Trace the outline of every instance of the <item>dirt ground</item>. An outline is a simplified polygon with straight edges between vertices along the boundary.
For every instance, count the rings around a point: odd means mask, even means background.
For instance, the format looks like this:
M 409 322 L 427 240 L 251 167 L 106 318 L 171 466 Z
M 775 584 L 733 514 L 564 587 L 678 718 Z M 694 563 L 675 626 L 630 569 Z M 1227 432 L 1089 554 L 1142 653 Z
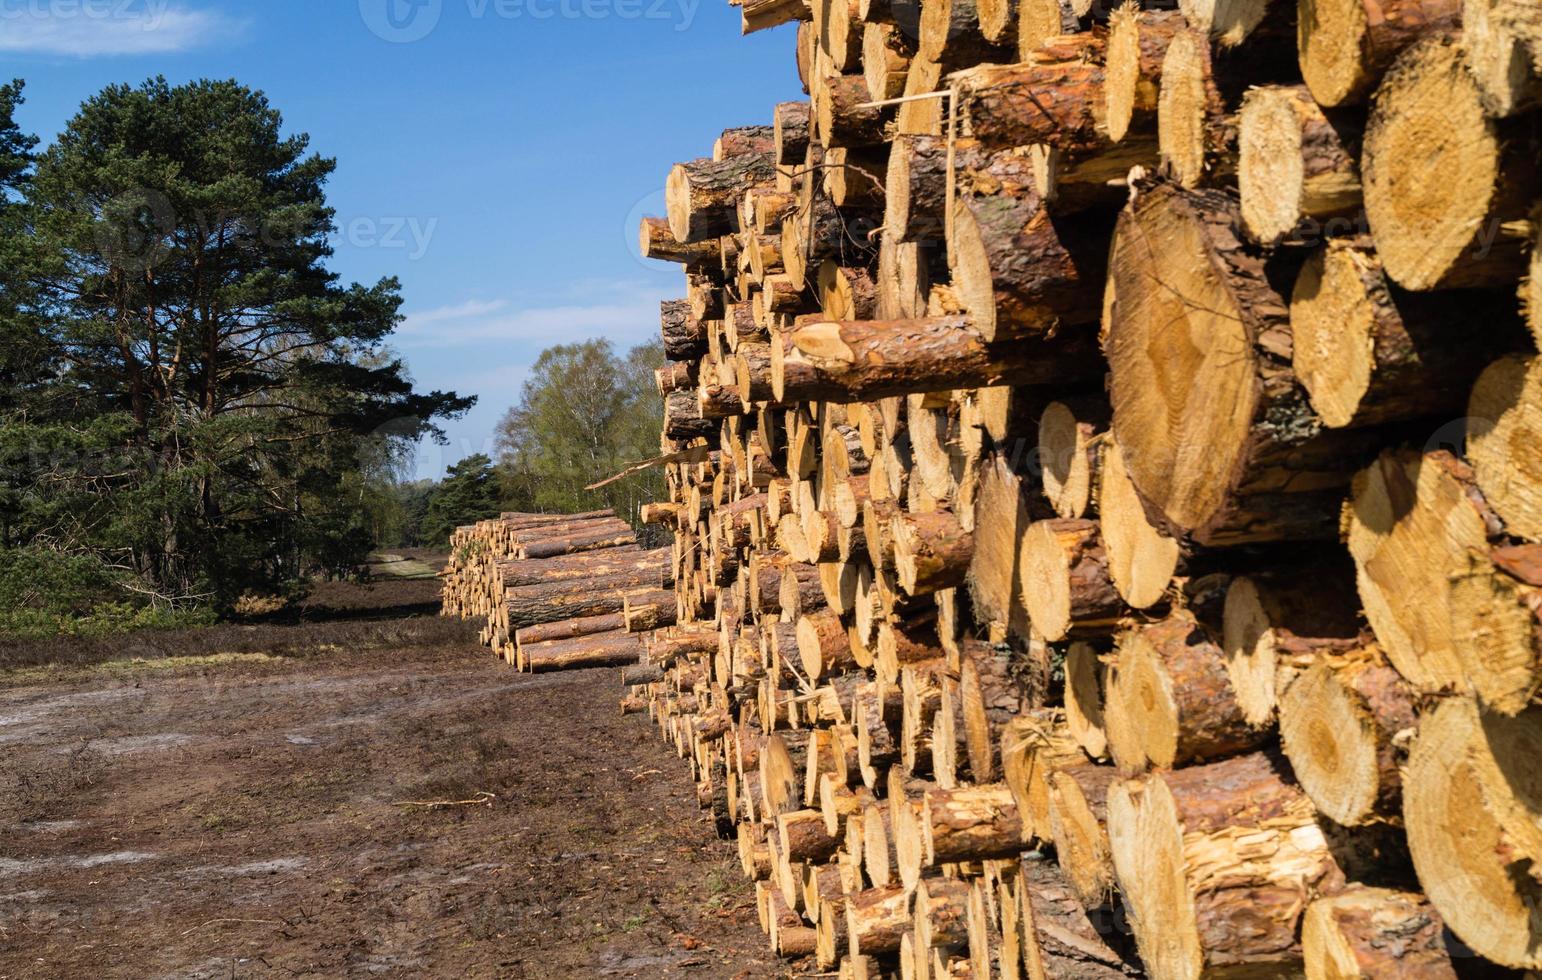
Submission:
M 38 667 L 15 655 L 0 676 L 0 977 L 470 976 L 776 978 L 734 850 L 697 810 L 684 764 L 667 751 L 645 718 L 618 716 L 619 681 L 614 670 L 527 677 L 497 666 L 476 644 L 474 625 L 419 618 L 215 628 L 168 651 L 148 639 L 122 644 L 147 656 L 112 658 L 109 644 L 62 667 Z M 482 803 L 435 807 L 414 804 L 473 800 Z

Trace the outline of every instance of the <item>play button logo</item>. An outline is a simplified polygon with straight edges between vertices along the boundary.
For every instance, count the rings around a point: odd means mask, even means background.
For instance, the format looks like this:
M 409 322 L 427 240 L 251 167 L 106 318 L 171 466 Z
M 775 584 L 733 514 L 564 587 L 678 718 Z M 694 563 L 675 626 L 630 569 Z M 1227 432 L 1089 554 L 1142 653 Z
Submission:
M 436 28 L 443 11 L 443 0 L 358 0 L 361 16 L 372 33 L 386 41 L 393 43 L 411 43 L 425 38 Z

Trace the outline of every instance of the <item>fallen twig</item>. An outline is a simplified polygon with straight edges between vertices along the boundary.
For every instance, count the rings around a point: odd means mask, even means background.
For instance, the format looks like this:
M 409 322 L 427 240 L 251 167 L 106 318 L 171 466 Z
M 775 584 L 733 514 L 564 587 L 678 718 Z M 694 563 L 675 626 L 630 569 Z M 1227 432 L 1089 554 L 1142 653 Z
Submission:
M 411 807 L 421 807 L 431 809 L 440 809 L 453 807 L 482 805 L 491 806 L 497 795 L 487 791 L 479 791 L 476 798 L 456 801 L 448 800 L 424 801 L 394 801 L 391 805 Z

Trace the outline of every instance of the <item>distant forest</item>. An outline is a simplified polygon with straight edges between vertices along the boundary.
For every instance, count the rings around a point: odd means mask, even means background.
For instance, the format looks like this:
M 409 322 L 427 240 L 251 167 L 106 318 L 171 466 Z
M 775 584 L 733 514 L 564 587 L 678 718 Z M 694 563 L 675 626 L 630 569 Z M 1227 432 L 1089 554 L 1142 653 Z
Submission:
M 24 94 L 21 81 L 0 86 L 0 633 L 105 630 L 203 620 L 229 611 L 245 596 L 297 593 L 309 579 L 358 575 L 372 550 L 444 543 L 452 527 L 506 510 L 592 509 L 607 502 L 634 515 L 656 475 L 613 484 L 600 499 L 581 487 L 656 448 L 659 408 L 650 373 L 663 357 L 655 345 L 619 355 L 603 340 L 545 351 L 498 431 L 497 458 L 470 457 L 433 483 L 404 481 L 421 440 L 443 440 L 442 422 L 463 415 L 475 401 L 452 392 L 420 392 L 390 342 L 403 302 L 399 280 L 344 284 L 326 267 L 335 220 L 323 189 L 337 162 L 311 153 L 306 134 L 284 135 L 281 115 L 263 94 L 227 80 L 173 86 L 158 77 L 138 86 L 112 86 L 85 102 L 54 143 L 44 148 L 13 121 Z

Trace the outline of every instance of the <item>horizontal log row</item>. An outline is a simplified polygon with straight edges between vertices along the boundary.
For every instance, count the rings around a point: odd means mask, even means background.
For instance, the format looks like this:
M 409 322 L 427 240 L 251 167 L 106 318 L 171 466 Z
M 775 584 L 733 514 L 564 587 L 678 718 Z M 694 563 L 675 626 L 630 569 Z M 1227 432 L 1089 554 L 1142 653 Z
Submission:
M 683 265 L 687 294 L 663 305 L 663 453 L 697 452 L 666 468 L 669 496 L 645 515 L 674 531 L 675 622 L 648 637 L 643 663 L 626 670 L 623 711 L 646 712 L 693 770 L 700 802 L 737 841 L 773 949 L 811 971 L 848 977 L 1451 977 L 1542 968 L 1542 704 L 1542 369 L 1536 259 L 1542 18 L 1535 0 L 1187 0 L 1106 8 L 1077 0 L 741 0 L 746 32 L 794 22 L 806 102 L 776 105 L 768 125 L 726 131 L 711 153 L 670 173 L 666 215 L 643 222 L 644 253 Z
M 646 551 L 638 548 L 632 527 L 608 511 L 569 515 L 509 514 L 456 529 L 451 538 L 451 557 L 443 574 L 443 615 L 484 620 L 480 638 L 503 662 L 531 672 L 631 665 L 641 660 L 643 636 L 675 622 L 677 602 L 671 588 L 669 549 Z

